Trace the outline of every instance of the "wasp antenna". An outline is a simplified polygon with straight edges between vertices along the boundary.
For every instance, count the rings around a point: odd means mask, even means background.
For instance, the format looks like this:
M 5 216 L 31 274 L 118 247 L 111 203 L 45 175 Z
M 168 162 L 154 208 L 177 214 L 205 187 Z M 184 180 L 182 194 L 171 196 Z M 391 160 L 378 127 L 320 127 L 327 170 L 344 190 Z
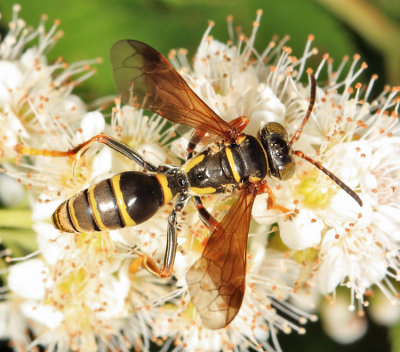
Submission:
M 311 85 L 310 100 L 308 108 L 306 115 L 303 120 L 301 125 L 294 134 L 290 142 L 290 146 L 294 143 L 300 138 L 302 131 L 304 127 L 308 121 L 312 111 L 315 103 L 316 91 L 316 81 L 315 76 L 311 74 L 310 76 L 311 80 Z
M 293 151 L 293 154 L 309 162 L 326 174 L 328 176 L 338 185 L 345 191 L 361 206 L 363 205 L 362 201 L 358 195 L 358 194 L 354 192 L 354 191 L 335 175 L 330 171 L 324 167 L 318 162 L 312 159 L 306 155 L 301 151 Z

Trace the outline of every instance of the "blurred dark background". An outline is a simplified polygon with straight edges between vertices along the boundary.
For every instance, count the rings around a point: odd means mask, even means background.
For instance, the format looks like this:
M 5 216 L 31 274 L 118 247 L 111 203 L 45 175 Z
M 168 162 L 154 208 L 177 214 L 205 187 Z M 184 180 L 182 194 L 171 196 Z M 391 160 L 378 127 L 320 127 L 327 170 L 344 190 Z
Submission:
M 188 48 L 190 58 L 194 55 L 200 40 L 208 25 L 208 19 L 216 22 L 211 34 L 222 42 L 228 39 L 226 16 L 233 15 L 235 27 L 240 26 L 245 34 L 250 34 L 257 9 L 263 9 L 263 14 L 256 42 L 256 48 L 261 52 L 276 33 L 280 38 L 287 34 L 292 38 L 287 45 L 292 46 L 294 55 L 301 57 L 308 34 L 315 34 L 314 46 L 319 49 L 318 57 L 313 59 L 316 66 L 323 54 L 328 52 L 338 66 L 343 56 L 359 53 L 368 64 L 367 71 L 360 80 L 366 82 L 374 72 L 380 76 L 372 95 L 377 95 L 385 84 L 400 85 L 400 0 L 394 0 L 249 0 L 245 1 L 235 0 L 122 0 L 118 1 L 96 0 L 48 0 L 34 1 L 24 0 L 19 2 L 22 7 L 20 17 L 36 28 L 42 14 L 48 14 L 48 22 L 46 28 L 50 28 L 55 19 L 61 20 L 60 28 L 65 34 L 48 55 L 50 61 L 62 56 L 69 63 L 79 60 L 103 57 L 105 62 L 97 66 L 98 74 L 78 88 L 78 92 L 88 101 L 115 93 L 108 56 L 111 45 L 119 39 L 137 39 L 150 44 L 164 54 L 175 48 Z M 396 328 L 389 330 L 370 321 L 368 331 L 362 339 L 352 345 L 339 345 L 323 334 L 320 323 L 307 324 L 307 335 L 280 335 L 279 339 L 283 351 L 311 352 L 322 351 L 366 352 L 373 351 L 398 351 L 395 346 L 391 349 L 389 339 L 396 341 Z M 11 9 L 14 1 L 2 0 L 0 4 L 0 33 L 4 34 L 11 19 Z M 8 351 L 6 343 L 1 343 L 0 351 Z

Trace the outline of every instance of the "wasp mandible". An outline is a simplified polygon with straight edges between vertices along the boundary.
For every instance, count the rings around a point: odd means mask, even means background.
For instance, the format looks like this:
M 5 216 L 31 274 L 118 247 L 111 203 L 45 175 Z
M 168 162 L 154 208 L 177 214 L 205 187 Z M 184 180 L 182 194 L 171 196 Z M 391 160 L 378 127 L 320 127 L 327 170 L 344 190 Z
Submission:
M 292 145 L 300 138 L 302 131 L 310 116 L 315 102 L 316 88 L 316 79 L 311 75 L 311 95 L 308 109 L 301 125 L 290 140 L 284 127 L 276 122 L 268 122 L 260 128 L 256 137 L 242 133 L 248 122 L 247 116 L 238 116 L 230 122 L 224 121 L 192 90 L 180 75 L 159 52 L 145 43 L 134 40 L 122 40 L 112 45 L 111 60 L 116 88 L 123 102 L 149 110 L 173 122 L 194 128 L 194 132 L 188 146 L 187 161 L 183 166 L 155 165 L 148 162 L 136 151 L 118 140 L 104 134 L 98 135 L 66 152 L 46 151 L 52 156 L 76 156 L 82 154 L 93 142 L 101 142 L 135 162 L 148 172 L 123 172 L 91 186 L 61 204 L 51 217 L 55 227 L 65 232 L 79 232 L 109 230 L 140 224 L 154 215 L 160 207 L 176 198 L 173 208 L 168 218 L 167 241 L 163 265 L 161 269 L 143 253 L 144 265 L 151 272 L 161 277 L 171 276 L 177 247 L 177 217 L 191 197 L 195 203 L 201 219 L 210 230 L 211 234 L 201 256 L 188 271 L 186 278 L 192 301 L 200 316 L 205 327 L 212 329 L 222 328 L 229 324 L 238 313 L 244 296 L 246 271 L 246 247 L 253 202 L 258 193 L 269 193 L 269 208 L 282 208 L 275 202 L 272 190 L 262 181 L 268 177 L 287 181 L 295 172 L 296 162 L 294 156 L 302 158 L 316 166 L 352 197 L 362 207 L 362 201 L 357 194 L 327 169 L 300 151 L 292 150 Z M 217 221 L 202 204 L 201 196 L 223 193 L 239 194 L 237 198 L 221 221 Z M 206 133 L 219 137 L 217 141 L 208 146 L 201 152 L 194 156 L 194 150 Z

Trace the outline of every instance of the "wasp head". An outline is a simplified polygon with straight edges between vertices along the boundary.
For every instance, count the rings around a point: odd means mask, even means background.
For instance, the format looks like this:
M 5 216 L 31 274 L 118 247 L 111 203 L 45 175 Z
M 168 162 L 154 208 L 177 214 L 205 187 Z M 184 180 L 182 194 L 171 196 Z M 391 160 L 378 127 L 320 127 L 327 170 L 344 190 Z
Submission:
M 292 150 L 288 138 L 287 132 L 281 124 L 274 122 L 270 122 L 260 128 L 258 136 L 266 152 L 268 160 L 268 175 L 281 180 L 287 180 L 295 173 L 295 163 Z

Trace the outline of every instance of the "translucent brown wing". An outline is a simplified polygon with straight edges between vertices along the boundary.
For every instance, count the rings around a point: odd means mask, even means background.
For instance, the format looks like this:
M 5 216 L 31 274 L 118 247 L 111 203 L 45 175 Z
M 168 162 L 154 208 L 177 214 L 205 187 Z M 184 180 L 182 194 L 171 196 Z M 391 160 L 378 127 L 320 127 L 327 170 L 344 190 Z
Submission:
M 237 314 L 241 306 L 245 289 L 246 261 L 246 254 L 247 240 L 252 208 L 256 192 L 251 192 L 248 188 L 242 190 L 239 197 L 214 231 L 208 241 L 201 256 L 188 271 L 186 278 L 191 299 L 202 320 L 204 326 L 210 329 L 219 329 L 228 325 Z
M 196 95 L 179 74 L 160 53 L 148 45 L 139 41 L 131 40 L 121 40 L 113 45 L 110 54 L 116 87 L 124 102 L 136 106 L 143 106 L 171 121 L 223 137 L 229 137 L 230 125 L 223 120 Z

